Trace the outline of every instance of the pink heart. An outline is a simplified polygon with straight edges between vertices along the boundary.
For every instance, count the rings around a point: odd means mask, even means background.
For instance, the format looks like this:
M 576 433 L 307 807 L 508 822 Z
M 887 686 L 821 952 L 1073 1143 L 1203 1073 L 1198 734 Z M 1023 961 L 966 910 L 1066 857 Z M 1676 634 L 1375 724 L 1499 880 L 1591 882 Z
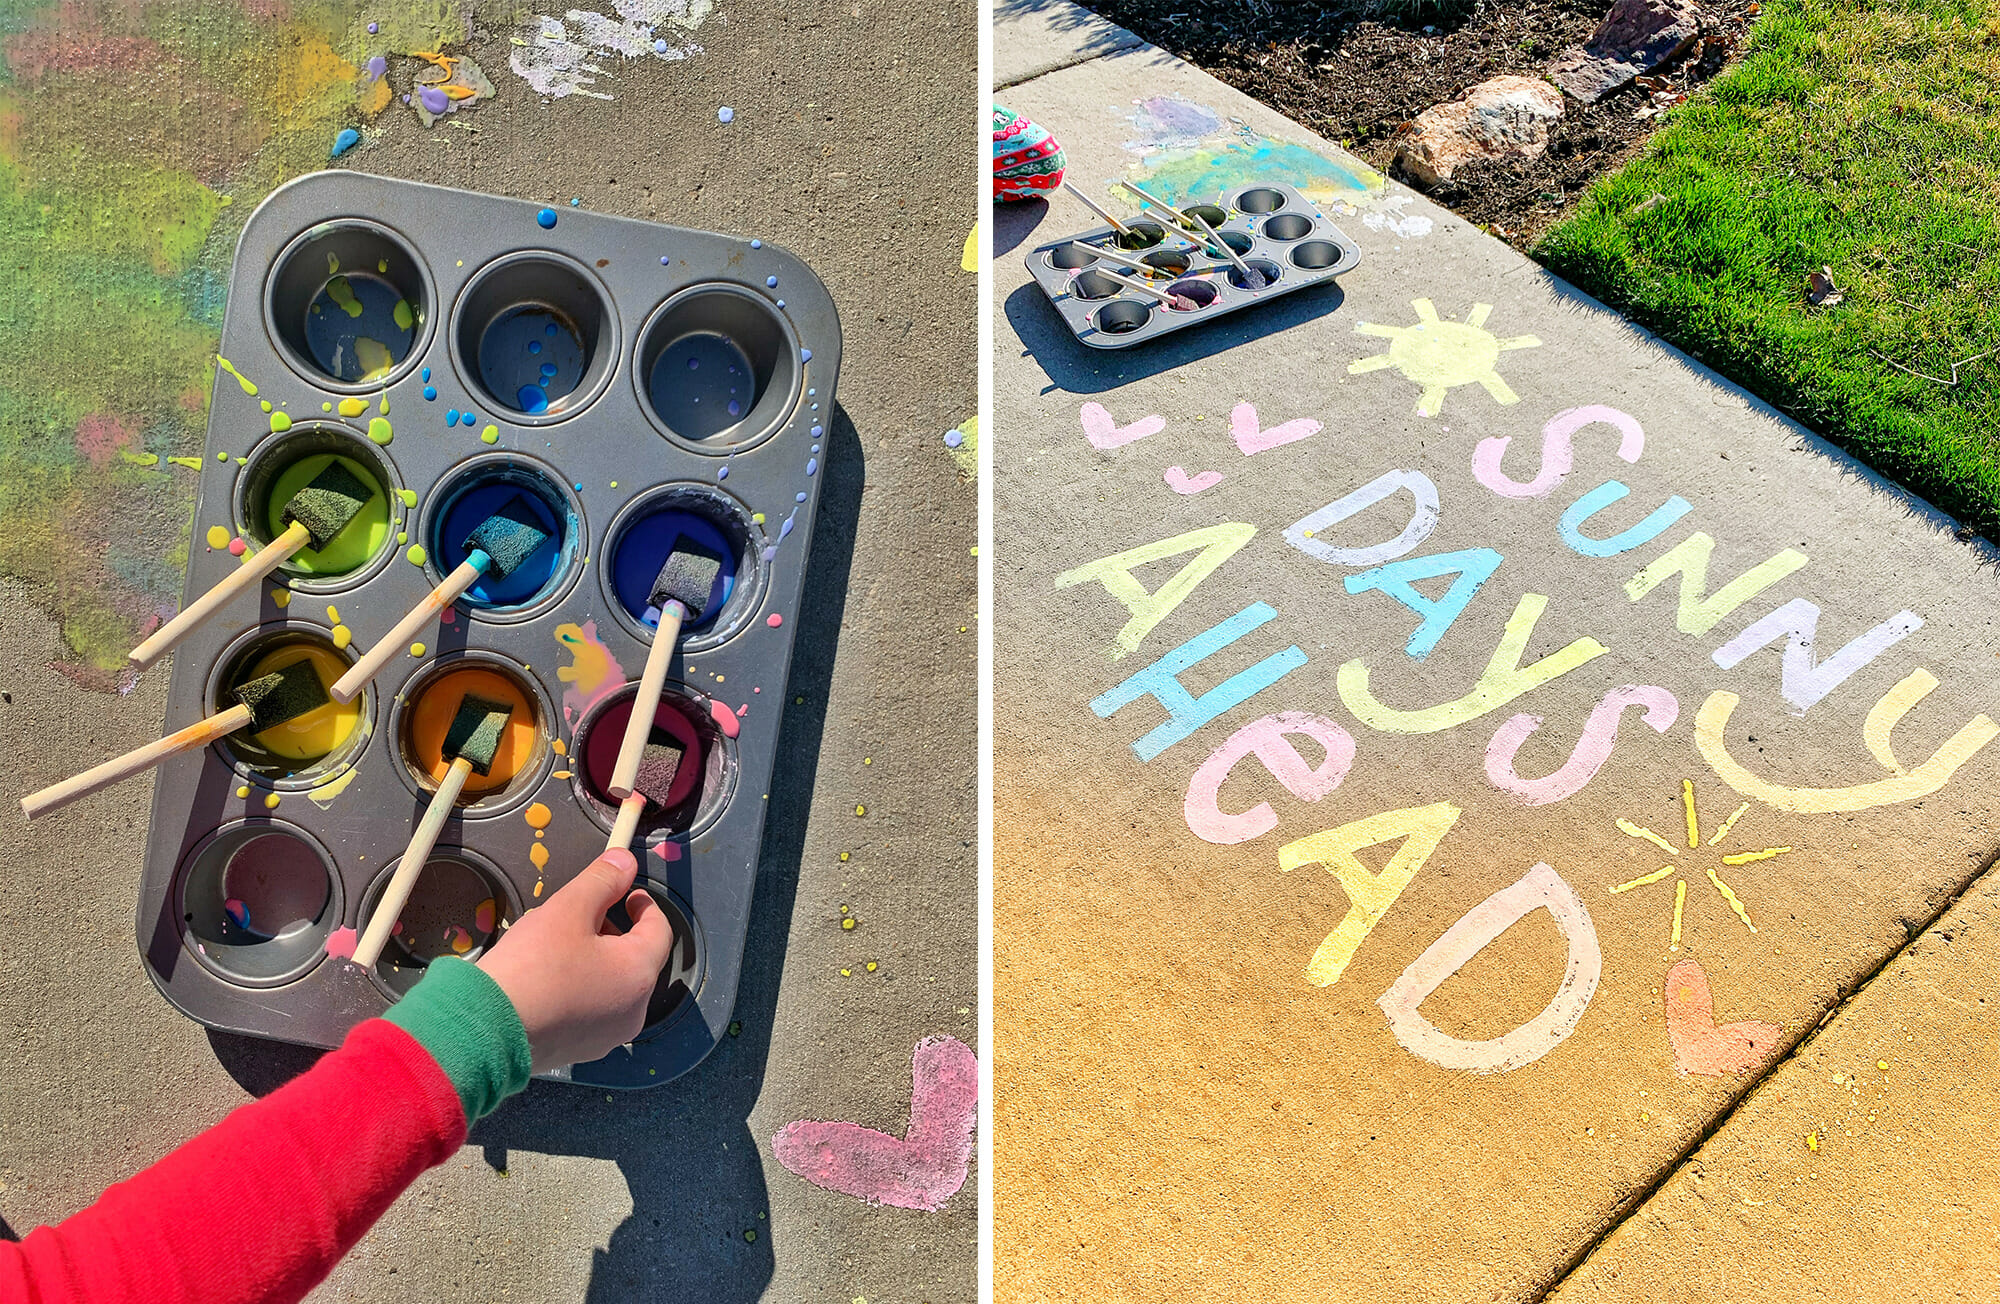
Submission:
M 772 1139 L 773 1152 L 784 1167 L 815 1185 L 858 1197 L 868 1203 L 931 1211 L 940 1210 L 966 1181 L 977 1111 L 978 1063 L 969 1047 L 948 1035 L 920 1040 L 913 1053 L 910 1123 L 903 1139 L 847 1122 L 800 1121 L 786 1125 Z
M 1178 494 L 1186 495 L 1197 494 L 1221 482 L 1224 477 L 1222 473 L 1213 471 L 1205 471 L 1190 478 L 1179 465 L 1167 468 L 1164 474 L 1165 483 Z
M 1714 1020 L 1713 998 L 1706 975 L 1697 961 L 1688 958 L 1674 965 L 1667 973 L 1663 993 L 1665 1015 L 1676 1068 L 1681 1072 L 1715 1077 L 1743 1072 L 1766 1058 L 1776 1048 L 1780 1025 L 1750 1019 L 1718 1026 Z
M 1079 412 L 1082 428 L 1089 442 L 1098 449 L 1110 450 L 1157 433 L 1166 427 L 1164 417 L 1156 414 L 1142 418 L 1124 427 L 1117 426 L 1107 410 L 1098 403 L 1085 403 Z
M 1268 429 L 1260 428 L 1257 412 L 1253 404 L 1245 401 L 1235 406 L 1230 416 L 1231 435 L 1241 452 L 1247 456 L 1310 437 L 1322 429 L 1321 423 L 1309 418 L 1299 418 Z

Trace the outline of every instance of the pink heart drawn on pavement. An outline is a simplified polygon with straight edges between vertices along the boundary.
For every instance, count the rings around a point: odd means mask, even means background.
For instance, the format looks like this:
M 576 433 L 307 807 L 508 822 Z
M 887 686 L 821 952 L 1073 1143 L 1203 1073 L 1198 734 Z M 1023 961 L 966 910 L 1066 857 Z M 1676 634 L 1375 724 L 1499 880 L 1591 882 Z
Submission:
M 1102 450 L 1111 450 L 1157 433 L 1166 427 L 1165 417 L 1156 414 L 1144 417 L 1124 427 L 1119 427 L 1105 408 L 1093 402 L 1084 404 L 1080 412 L 1081 424 L 1087 439 L 1095 447 Z
M 1190 478 L 1180 466 L 1168 467 L 1164 474 L 1165 483 L 1178 494 L 1187 495 L 1197 494 L 1221 482 L 1224 477 L 1222 473 L 1213 471 L 1204 471 Z
M 941 1210 L 966 1180 L 977 1114 L 978 1062 L 970 1047 L 950 1036 L 934 1036 L 918 1042 L 913 1053 L 910 1121 L 903 1139 L 849 1122 L 798 1121 L 785 1126 L 772 1139 L 773 1153 L 785 1168 L 815 1185 L 859 1198 L 868 1203 L 928 1211 Z
M 1247 456 L 1311 437 L 1322 429 L 1321 423 L 1309 418 L 1298 418 L 1268 429 L 1260 428 L 1256 407 L 1248 402 L 1241 402 L 1232 410 L 1230 419 L 1231 435 L 1239 450 Z
M 1666 976 L 1663 995 L 1666 1020 L 1676 1068 L 1683 1073 L 1717 1076 L 1739 1073 L 1756 1065 L 1775 1049 L 1781 1028 L 1775 1024 L 1753 1019 L 1718 1026 L 1714 1020 L 1712 993 L 1704 971 L 1697 961 L 1686 958 L 1672 967 Z

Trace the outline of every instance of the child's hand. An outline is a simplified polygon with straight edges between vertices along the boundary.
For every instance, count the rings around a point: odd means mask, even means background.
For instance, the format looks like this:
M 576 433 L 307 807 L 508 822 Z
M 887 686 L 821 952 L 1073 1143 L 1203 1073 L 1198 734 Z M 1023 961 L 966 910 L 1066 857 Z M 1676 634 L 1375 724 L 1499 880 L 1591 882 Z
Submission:
M 632 889 L 638 866 L 629 850 L 607 851 L 544 903 L 525 912 L 477 963 L 509 996 L 526 1030 L 535 1071 L 594 1060 L 636 1036 L 642 1029 L 648 1001 L 673 944 L 671 927 L 657 904 L 646 891 Z M 622 899 L 633 925 L 622 935 L 606 920 L 608 910 Z

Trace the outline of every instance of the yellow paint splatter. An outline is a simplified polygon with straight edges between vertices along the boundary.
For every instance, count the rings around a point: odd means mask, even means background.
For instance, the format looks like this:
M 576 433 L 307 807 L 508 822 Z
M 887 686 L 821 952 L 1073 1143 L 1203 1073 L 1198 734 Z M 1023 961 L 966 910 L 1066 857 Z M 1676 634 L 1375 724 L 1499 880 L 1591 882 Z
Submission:
M 413 544 L 407 549 L 406 557 L 410 563 L 420 567 L 424 565 L 427 559 L 427 552 L 421 544 Z
M 264 800 L 264 805 L 269 809 L 275 809 L 280 803 L 280 794 L 273 792 L 266 796 Z
M 343 624 L 333 626 L 331 633 L 331 639 L 336 649 L 345 649 L 352 643 L 352 630 Z
M 393 310 L 392 316 L 398 327 L 404 330 L 411 330 L 415 321 L 415 315 L 412 306 L 405 300 L 399 299 Z
M 394 358 L 390 350 L 381 342 L 369 337 L 356 337 L 354 344 L 356 359 L 362 370 L 361 381 L 366 382 L 378 379 L 388 374 L 394 367 Z
M 270 430 L 275 433 L 280 433 L 290 429 L 293 423 L 292 419 L 286 412 L 276 411 L 270 415 L 269 426 Z
M 496 444 L 500 433 L 496 425 L 489 424 L 482 429 L 480 436 L 481 440 L 488 444 Z
M 877 971 L 878 967 L 878 962 L 874 961 L 868 961 L 865 966 L 866 971 L 872 973 Z
M 257 386 L 241 374 L 230 361 L 218 354 L 214 357 L 220 368 L 235 378 L 243 392 L 248 395 L 255 396 L 258 392 Z
M 231 531 L 222 525 L 212 525 L 208 530 L 205 537 L 208 545 L 211 549 L 222 549 L 228 546 L 233 536 Z
M 842 920 L 840 925 L 843 930 L 851 931 L 856 925 L 857 919 L 850 917 Z
M 538 899 L 542 894 L 544 883 L 538 879 L 534 886 L 532 896 Z
M 844 851 L 839 854 L 840 861 L 844 863 L 850 861 L 850 853 Z
M 546 828 L 552 820 L 552 811 L 548 806 L 540 802 L 536 802 L 527 807 L 524 813 L 524 819 L 531 828 L 540 829 Z
M 1889 1061 L 1884 1060 L 1877 1060 L 1876 1067 L 1880 1070 L 1886 1072 L 1890 1067 Z
M 977 272 L 979 265 L 980 243 L 980 222 L 975 222 L 963 244 L 961 258 L 961 270 L 968 272 Z
M 202 466 L 200 458 L 172 456 L 166 459 L 169 464 L 181 466 L 189 469 L 200 470 Z
M 414 642 L 410 645 L 409 654 L 415 658 L 420 658 L 424 656 L 426 651 L 426 646 L 422 641 Z
M 271 594 L 271 598 L 274 605 L 281 609 L 288 608 L 292 596 L 288 589 L 274 589 Z
M 236 790 L 235 794 L 237 798 L 242 799 L 249 797 L 250 790 L 247 785 L 241 785 Z
M 564 769 L 553 771 L 551 776 L 559 780 L 567 780 L 573 777 L 571 771 Z
M 550 854 L 546 845 L 540 841 L 531 845 L 529 852 L 529 858 L 538 873 L 546 866 L 550 858 Z
M 368 437 L 376 444 L 385 446 L 391 443 L 393 439 L 393 428 L 390 421 L 386 417 L 378 416 L 371 419 L 368 429 Z
M 1820 1146 L 1819 1133 L 1816 1131 L 1807 1134 L 1805 1139 L 1810 1153 L 1818 1153 Z
M 358 769 L 350 768 L 338 777 L 307 792 L 306 797 L 322 810 L 330 808 L 332 802 L 352 784 L 359 773 Z
M 123 461 L 129 464 L 145 467 L 157 466 L 160 460 L 157 454 L 146 452 L 137 452 L 127 449 L 120 449 L 120 456 Z
M 1728 836 L 1742 816 L 1749 811 L 1751 803 L 1745 801 L 1726 819 L 1716 833 L 1709 838 L 1708 845 L 1712 847 L 1718 844 Z
M 339 400 L 338 407 L 339 414 L 344 417 L 355 417 L 365 412 L 368 406 L 368 401 L 363 398 L 350 396 Z
M 1503 338 L 1482 329 L 1493 306 L 1475 302 L 1463 323 L 1439 318 L 1432 300 L 1421 298 L 1410 301 L 1419 319 L 1416 325 L 1398 327 L 1360 321 L 1355 332 L 1390 340 L 1387 352 L 1349 363 L 1348 374 L 1362 374 L 1393 367 L 1422 390 L 1414 411 L 1425 417 L 1437 416 L 1449 388 L 1478 383 L 1500 405 L 1512 405 L 1519 398 L 1498 375 L 1496 365 L 1502 352 L 1541 346 L 1541 340 L 1531 335 Z
M 1723 856 L 1722 861 L 1725 865 L 1736 866 L 1763 861 L 1791 852 L 1793 848 L 1786 846 L 1761 849 L 1757 851 Z
M 215 459 L 219 462 L 227 462 L 229 459 L 229 454 L 225 451 L 218 451 Z
M 268 400 L 260 400 L 260 406 L 262 411 L 269 414 L 273 409 L 273 404 Z
M 370 117 L 378 115 L 390 102 L 392 94 L 388 78 L 384 76 L 364 84 L 358 91 L 358 107 L 363 114 Z
M 365 309 L 353 292 L 351 285 L 345 277 L 337 275 L 330 278 L 325 287 L 325 293 L 351 318 L 358 318 L 364 313 Z
M 326 609 L 326 613 L 329 623 L 334 624 L 340 624 L 341 620 L 337 606 L 329 604 Z
M 333 412 L 333 405 L 331 401 L 326 401 L 321 404 L 322 412 Z
M 855 814 L 858 816 L 865 816 L 866 812 L 866 809 L 864 805 L 857 804 L 855 808 Z
M 406 509 L 414 509 L 418 502 L 418 494 L 414 491 L 406 488 L 402 488 L 395 491 Z
M 559 738 L 553 740 L 551 744 L 552 751 L 557 755 L 561 756 L 568 754 L 567 745 L 564 740 Z

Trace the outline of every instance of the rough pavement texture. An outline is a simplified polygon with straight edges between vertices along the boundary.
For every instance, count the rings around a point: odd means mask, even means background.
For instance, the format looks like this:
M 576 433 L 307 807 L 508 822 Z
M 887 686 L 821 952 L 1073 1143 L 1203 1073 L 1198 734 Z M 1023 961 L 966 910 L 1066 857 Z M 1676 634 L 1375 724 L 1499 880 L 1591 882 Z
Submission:
M 1364 261 L 1341 281 L 1130 353 L 1085 351 L 1066 335 L 1021 261 L 1037 245 L 1094 225 L 1074 201 L 1011 206 L 996 217 L 995 1079 L 996 1273 L 1000 1300 L 1530 1300 L 1554 1284 L 1675 1168 L 1762 1073 L 1988 865 L 1995 849 L 2000 598 L 1993 552 L 1756 402 L 1461 222 L 1211 79 L 1155 50 L 1134 48 L 1016 83 L 1005 100 L 1058 135 L 1077 183 L 1108 203 L 1121 175 L 1180 200 L 1267 176 L 1295 180 L 1361 245 Z M 1665 976 L 1694 960 L 1714 1007 L 1685 996 L 1668 1029 Z M 1665 555 L 1691 563 L 1708 551 L 1704 580 L 1632 584 Z
M 691 1075 L 660 1091 L 615 1097 L 540 1082 L 477 1128 L 464 1152 L 411 1189 L 315 1297 L 331 1301 L 448 1300 L 972 1300 L 975 1245 L 973 1181 L 938 1214 L 877 1207 L 801 1182 L 770 1157 L 769 1137 L 794 1119 L 847 1120 L 901 1135 L 909 1111 L 912 1047 L 929 1034 L 976 1041 L 974 493 L 939 438 L 976 407 L 973 278 L 958 265 L 978 188 L 974 12 L 960 6 L 924 13 L 727 0 L 701 32 L 704 53 L 681 62 L 610 60 L 609 103 L 576 96 L 545 104 L 507 70 L 512 28 L 503 22 L 479 33 L 470 51 L 495 78 L 499 98 L 427 132 L 405 113 L 338 165 L 772 239 L 803 255 L 828 283 L 841 310 L 846 359 L 794 675 L 771 814 L 737 1017 L 743 1029 Z M 150 789 L 133 783 L 15 831 L 7 891 L 0 895 L 0 983 L 13 997 L 0 1021 L 0 1219 L 17 1234 L 67 1215 L 111 1183 L 311 1061 L 304 1051 L 206 1034 L 159 999 L 142 972 L 131 923 Z M 160 665 L 125 698 L 83 691 L 46 668 L 65 653 L 43 614 L 12 586 L 0 594 L 0 723 L 19 758 L 0 783 L 0 803 L 156 735 L 169 673 Z M 841 930 L 843 904 L 862 922 Z

